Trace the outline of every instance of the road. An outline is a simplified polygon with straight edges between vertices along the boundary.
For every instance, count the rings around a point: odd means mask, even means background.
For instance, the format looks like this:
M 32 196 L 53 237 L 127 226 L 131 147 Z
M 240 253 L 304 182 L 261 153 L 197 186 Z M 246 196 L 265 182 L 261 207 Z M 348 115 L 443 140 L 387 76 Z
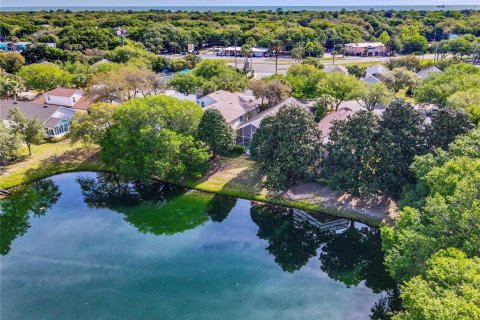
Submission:
M 262 77 L 271 75 L 275 73 L 275 58 L 271 57 L 266 58 L 264 57 L 254 57 L 252 60 L 253 69 L 256 76 Z M 393 58 L 394 59 L 402 56 L 388 57 L 348 57 L 337 56 L 335 63 L 336 65 L 362 63 L 383 63 L 388 60 Z M 294 65 L 294 61 L 289 57 L 278 57 L 278 74 L 285 74 L 290 66 Z M 221 59 L 227 61 L 228 64 L 235 67 L 235 58 L 233 57 L 218 56 L 214 54 L 200 54 L 201 59 Z M 333 57 L 327 52 L 321 60 L 324 65 L 328 66 L 333 64 Z M 244 57 L 237 57 L 237 62 L 236 64 L 237 68 L 242 69 L 243 67 Z M 418 57 L 422 59 L 433 59 L 435 54 L 426 54 Z M 165 57 L 174 57 L 179 58 L 183 56 L 179 55 L 168 55 Z

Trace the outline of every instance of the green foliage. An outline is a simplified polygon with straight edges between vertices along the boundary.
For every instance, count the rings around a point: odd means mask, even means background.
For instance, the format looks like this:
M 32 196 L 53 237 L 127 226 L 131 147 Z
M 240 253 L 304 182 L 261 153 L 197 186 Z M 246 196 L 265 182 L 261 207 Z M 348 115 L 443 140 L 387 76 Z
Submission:
M 233 130 L 226 122 L 221 113 L 215 109 L 206 109 L 203 115 L 198 126 L 197 135 L 197 139 L 206 143 L 206 144 L 211 150 L 214 157 L 218 154 L 225 155 L 232 149 L 235 144 L 236 133 Z
M 456 136 L 467 132 L 474 128 L 474 124 L 469 119 L 467 114 L 461 110 L 459 110 L 448 108 L 442 108 L 431 115 L 431 122 L 428 129 L 428 143 L 431 148 L 438 148 L 447 149 L 448 145 L 453 142 Z
M 20 143 L 18 136 L 13 133 L 11 129 L 5 127 L 3 123 L 0 123 L 0 166 L 6 163 L 17 155 L 17 153 Z
M 315 104 L 314 108 L 315 110 L 315 120 L 317 123 L 319 122 L 327 115 L 328 111 L 328 104 L 325 103 L 324 99 L 319 99 Z
M 353 75 L 358 78 L 362 78 L 365 77 L 366 73 L 366 67 L 357 65 L 352 65 L 354 66 L 347 66 L 348 73 L 351 75 Z
M 316 176 L 316 172 L 319 165 L 321 152 L 321 134 L 311 114 L 301 107 L 292 105 L 282 107 L 276 115 L 265 118 L 253 136 L 251 144 L 251 152 L 252 156 L 257 162 L 261 170 L 266 176 L 265 186 L 269 189 L 277 191 L 286 190 L 300 180 L 307 181 L 312 179 Z
M 469 256 L 478 256 L 480 252 L 480 238 L 478 232 L 480 193 L 478 182 L 480 178 L 480 150 L 478 140 L 479 132 L 478 128 L 463 136 L 459 136 L 450 146 L 448 152 L 440 152 L 436 155 L 429 154 L 416 158 L 412 166 L 419 181 L 416 189 L 425 200 L 412 204 L 417 205 L 416 209 L 407 206 L 400 213 L 400 217 L 395 228 L 382 228 L 382 237 L 384 238 L 385 262 L 390 273 L 397 281 L 402 282 L 425 271 L 427 267 L 425 263 L 431 255 L 441 249 L 452 247 L 462 250 Z
M 19 70 L 19 75 L 24 79 L 26 87 L 33 90 L 43 91 L 47 91 L 54 88 L 59 87 L 66 86 L 68 87 L 72 79 L 70 74 L 62 69 L 57 65 L 50 63 L 42 63 L 38 64 L 32 64 L 22 67 L 20 71 Z
M 30 119 L 25 116 L 18 108 L 14 108 L 9 111 L 8 116 L 9 120 L 13 122 L 12 127 L 13 134 L 17 135 L 27 146 L 29 151 L 29 155 L 31 155 L 31 145 L 34 144 L 36 145 L 43 141 L 44 134 L 44 130 L 41 123 L 35 119 Z
M 415 110 L 413 105 L 402 100 L 397 99 L 388 106 L 383 114 L 382 118 L 379 122 L 379 134 L 378 141 L 376 145 L 378 160 L 378 168 L 376 172 L 375 184 L 382 193 L 397 197 L 399 196 L 404 186 L 414 182 L 414 175 L 410 168 L 412 162 L 414 157 L 425 152 L 425 137 L 424 124 L 425 120 L 423 116 L 420 112 Z
M 358 79 L 353 76 L 340 73 L 336 72 L 332 72 L 325 75 L 325 77 L 318 83 L 317 87 L 317 91 L 320 95 L 325 94 L 331 96 L 334 100 L 333 106 L 335 111 L 337 111 L 340 104 L 344 101 L 355 99 L 357 97 L 360 87 L 360 83 Z
M 68 61 L 73 62 L 77 58 L 77 54 L 64 50 L 57 48 L 50 47 L 44 44 L 38 44 L 30 46 L 21 53 L 25 60 L 27 64 L 38 63 L 43 61 L 47 61 L 55 63 L 58 62 L 66 62 Z
M 101 159 L 107 164 L 115 168 L 117 172 L 128 178 L 141 179 L 148 179 L 153 176 L 157 176 L 165 178 L 179 178 L 187 176 L 198 177 L 205 170 L 209 156 L 207 149 L 203 144 L 196 141 L 193 136 L 196 132 L 202 113 L 201 108 L 194 103 L 187 101 L 181 101 L 171 97 L 163 96 L 154 96 L 145 98 L 130 100 L 117 108 L 114 113 L 114 124 L 110 126 L 100 143 L 102 148 Z
M 314 98 L 318 96 L 318 92 L 317 85 L 319 81 L 325 77 L 325 74 L 315 66 L 308 64 L 302 64 L 293 66 L 288 69 L 287 74 L 285 78 L 292 87 L 292 95 L 297 98 Z
M 16 52 L 1 52 L 0 55 L 0 68 L 4 70 L 8 73 L 10 73 L 14 74 L 18 72 L 25 63 L 25 59 L 20 53 Z
M 76 113 L 72 119 L 72 123 L 70 127 L 70 138 L 72 142 L 81 141 L 83 142 L 85 146 L 89 147 L 95 144 L 99 144 L 103 138 L 109 126 L 113 125 L 113 117 L 116 106 L 108 103 L 97 103 L 89 106 L 88 113 Z
M 389 88 L 396 93 L 402 89 L 406 88 L 410 90 L 417 87 L 419 80 L 417 76 L 414 72 L 408 70 L 404 67 L 400 67 L 394 69 L 383 75 L 384 82 L 387 86 Z
M 415 98 L 418 103 L 428 103 L 440 106 L 441 107 L 448 105 L 448 99 L 456 93 L 480 87 L 480 69 L 471 65 L 463 64 L 457 64 L 449 67 L 442 73 L 433 75 L 424 80 L 421 84 L 415 91 Z
M 375 146 L 375 142 L 378 136 L 378 121 L 375 115 L 367 111 L 359 111 L 344 121 L 335 122 L 329 135 L 329 139 L 326 145 L 326 149 L 328 156 L 323 163 L 323 175 L 327 180 L 328 185 L 335 190 L 343 190 L 356 195 L 363 194 L 367 194 L 375 190 L 374 184 L 375 180 L 375 170 L 378 161 L 376 156 L 377 152 Z
M 236 155 L 240 155 L 245 154 L 246 150 L 246 148 L 244 146 L 240 145 L 235 145 L 230 151 L 230 153 Z
M 369 83 L 361 83 L 360 88 L 357 98 L 360 104 L 368 110 L 372 111 L 378 106 L 384 106 L 389 104 L 393 100 L 394 96 L 393 92 L 387 88 L 387 86 L 383 83 L 367 84 Z
M 169 85 L 179 92 L 183 94 L 188 95 L 196 93 L 202 86 L 204 82 L 203 78 L 196 76 L 191 72 L 186 73 L 182 73 L 174 75 L 170 80 Z
M 396 315 L 391 319 L 398 320 L 418 320 L 437 319 L 441 320 L 460 319 L 478 319 L 480 315 L 480 260 L 477 256 L 470 259 L 462 251 L 452 248 L 441 250 L 432 256 L 426 263 L 426 270 L 422 275 L 414 277 L 402 286 L 403 311 Z

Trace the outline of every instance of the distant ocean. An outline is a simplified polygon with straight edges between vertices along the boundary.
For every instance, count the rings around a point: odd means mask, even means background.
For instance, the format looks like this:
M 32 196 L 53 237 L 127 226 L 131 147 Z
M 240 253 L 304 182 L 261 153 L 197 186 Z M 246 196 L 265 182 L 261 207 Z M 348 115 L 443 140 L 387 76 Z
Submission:
M 377 11 L 384 10 L 409 10 L 424 11 L 447 10 L 467 10 L 471 9 L 476 10 L 480 10 L 480 4 L 478 5 L 448 5 L 444 6 L 426 5 L 414 5 L 374 6 L 279 6 L 281 7 L 271 6 L 100 6 L 46 7 L 0 7 L 1 12 L 43 11 L 57 10 L 60 9 L 75 11 L 142 11 L 155 10 L 186 11 L 192 11 L 205 12 L 209 11 L 218 12 L 232 12 L 247 11 L 251 10 L 256 11 L 266 11 L 270 10 L 274 11 L 279 8 L 285 11 L 300 11 L 304 10 L 311 11 L 339 11 L 343 10 L 352 11 L 360 10 L 367 11 L 372 9 Z

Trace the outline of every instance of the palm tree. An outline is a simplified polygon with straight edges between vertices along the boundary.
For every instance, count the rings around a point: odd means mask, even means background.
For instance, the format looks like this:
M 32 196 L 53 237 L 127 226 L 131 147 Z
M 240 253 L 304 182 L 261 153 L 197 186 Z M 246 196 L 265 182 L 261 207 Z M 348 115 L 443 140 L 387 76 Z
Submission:
M 278 40 L 273 40 L 270 45 L 270 48 L 273 52 L 275 56 L 275 74 L 277 74 L 278 70 L 278 56 L 279 52 L 283 49 L 283 45 L 282 41 Z
M 18 93 L 22 92 L 26 89 L 25 88 L 23 81 L 24 80 L 19 77 L 14 75 L 8 74 L 4 72 L 4 73 L 1 74 L 0 83 L 0 91 L 2 96 L 7 97 L 13 97 L 14 103 L 18 102 L 17 101 L 17 97 Z
M 244 69 L 246 64 L 247 66 L 248 62 L 248 57 L 251 57 L 253 52 L 252 49 L 252 47 L 248 44 L 244 44 L 241 48 L 241 52 L 244 57 Z M 250 67 L 251 69 L 251 66 Z
M 305 47 L 305 51 L 308 52 L 308 56 L 310 57 L 314 49 L 315 45 L 312 41 L 307 41 Z

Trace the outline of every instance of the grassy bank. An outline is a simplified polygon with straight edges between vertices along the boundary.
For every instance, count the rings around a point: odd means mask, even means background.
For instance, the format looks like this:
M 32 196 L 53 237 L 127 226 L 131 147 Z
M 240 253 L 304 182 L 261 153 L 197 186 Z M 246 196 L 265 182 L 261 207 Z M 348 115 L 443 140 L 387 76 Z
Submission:
M 53 143 L 46 143 L 36 146 L 32 146 L 32 155 L 28 157 L 28 152 L 26 147 L 21 149 L 19 160 L 1 168 L 0 175 L 0 187 L 4 189 L 8 189 L 15 186 L 39 180 L 54 175 L 67 172 L 84 171 L 103 171 L 107 169 L 98 162 L 98 149 L 85 150 L 80 143 L 71 144 L 69 140 L 64 140 Z
M 216 160 L 208 174 L 201 178 L 181 181 L 166 181 L 171 183 L 202 191 L 221 194 L 246 199 L 271 203 L 311 211 L 318 211 L 341 217 L 355 219 L 376 226 L 389 222 L 388 206 L 375 204 L 371 199 L 363 202 L 342 193 L 331 191 L 327 187 L 316 184 L 306 184 L 278 194 L 269 191 L 262 187 L 263 176 L 257 169 L 253 161 L 244 156 L 236 157 L 223 157 Z M 0 187 L 7 189 L 22 184 L 30 183 L 34 181 L 61 173 L 81 171 L 107 171 L 109 170 L 98 161 L 98 150 L 85 150 L 81 144 L 71 144 L 68 140 L 55 143 L 47 143 L 33 147 L 33 155 L 28 157 L 24 154 L 24 158 L 3 168 L 0 174 Z

